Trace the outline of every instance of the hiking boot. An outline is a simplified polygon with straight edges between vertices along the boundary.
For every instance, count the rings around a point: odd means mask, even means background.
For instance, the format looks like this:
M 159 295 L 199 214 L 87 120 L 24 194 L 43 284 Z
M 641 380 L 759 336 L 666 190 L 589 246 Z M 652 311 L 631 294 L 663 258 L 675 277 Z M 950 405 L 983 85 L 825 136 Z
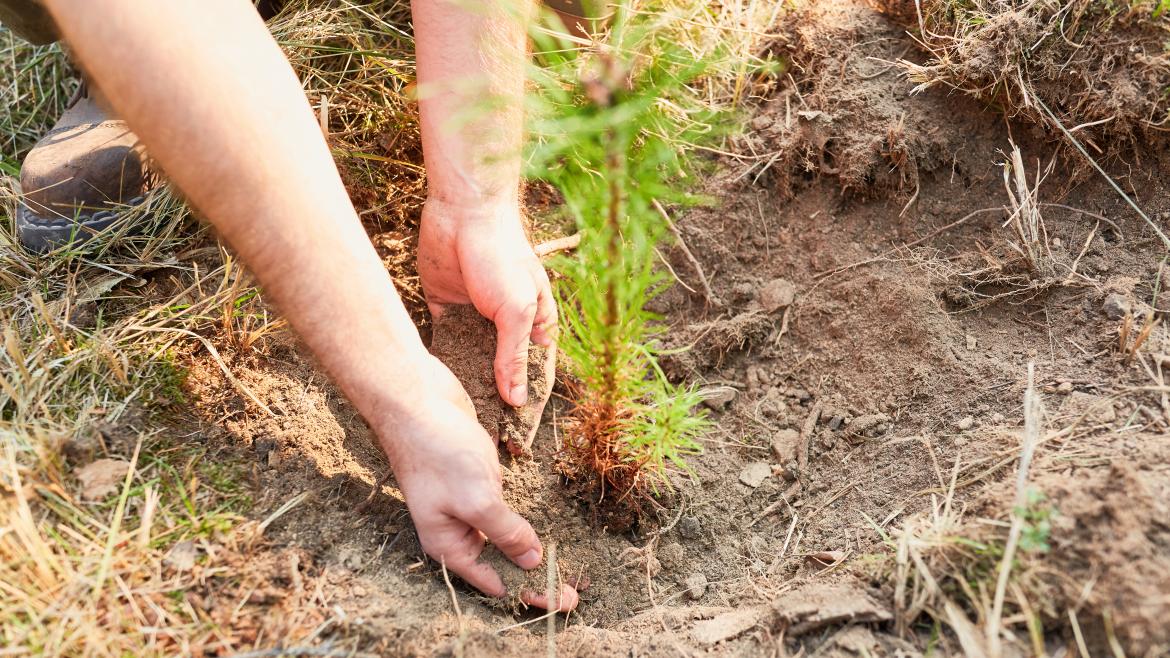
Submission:
M 123 121 L 111 117 L 104 107 L 104 103 L 84 81 L 57 123 L 28 153 L 21 168 L 20 181 L 23 195 L 16 212 L 16 231 L 21 243 L 29 250 L 43 252 L 69 243 L 78 244 L 86 241 L 115 222 L 118 217 L 144 202 L 146 193 L 157 184 L 139 140 Z

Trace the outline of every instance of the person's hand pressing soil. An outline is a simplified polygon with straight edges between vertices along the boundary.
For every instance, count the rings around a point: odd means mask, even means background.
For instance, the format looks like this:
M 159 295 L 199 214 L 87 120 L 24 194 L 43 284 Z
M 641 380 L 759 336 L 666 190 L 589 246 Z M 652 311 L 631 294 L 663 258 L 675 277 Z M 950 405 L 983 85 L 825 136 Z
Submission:
M 378 432 L 416 527 L 423 551 L 479 590 L 492 597 L 516 596 L 517 592 L 509 592 L 496 569 L 480 559 L 487 539 L 521 569 L 536 569 L 543 561 L 543 547 L 529 523 L 507 506 L 502 497 L 502 481 L 496 445 L 477 421 L 470 400 L 451 372 L 438 361 L 431 358 L 427 389 L 435 393 L 418 411 L 389 424 Z M 573 609 L 580 599 L 573 587 L 563 585 L 557 602 L 549 602 L 546 595 L 531 591 L 520 591 L 519 596 L 524 603 L 546 609 L 551 605 L 564 612 Z
M 556 328 L 556 307 L 547 275 L 525 235 L 517 202 L 513 199 L 469 208 L 431 198 L 424 207 L 419 239 L 418 268 L 422 287 L 432 314 L 438 319 L 447 305 L 471 304 L 496 326 L 497 341 L 494 365 L 496 384 L 501 398 L 516 408 L 528 402 L 528 363 L 530 341 L 545 348 L 552 345 Z

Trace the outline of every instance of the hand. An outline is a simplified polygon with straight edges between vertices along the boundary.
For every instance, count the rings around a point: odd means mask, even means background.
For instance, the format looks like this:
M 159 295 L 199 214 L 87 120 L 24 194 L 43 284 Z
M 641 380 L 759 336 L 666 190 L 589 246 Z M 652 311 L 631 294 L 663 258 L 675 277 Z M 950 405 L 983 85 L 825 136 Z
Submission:
M 418 269 L 423 290 L 432 314 L 438 318 L 446 304 L 473 304 L 483 316 L 493 321 L 497 329 L 497 349 L 494 365 L 497 386 L 502 399 L 514 406 L 522 406 L 527 400 L 527 363 L 529 340 L 548 348 L 555 336 L 557 318 L 555 304 L 547 274 L 532 249 L 524 232 L 518 205 L 515 200 L 501 201 L 470 208 L 431 198 L 424 205 L 418 247 Z
M 503 581 L 493 567 L 478 561 L 487 539 L 521 568 L 533 569 L 542 563 L 542 546 L 530 524 L 508 507 L 503 498 L 497 447 L 477 421 L 471 402 L 453 374 L 438 359 L 428 358 L 422 367 L 430 371 L 424 376 L 433 394 L 412 417 L 378 431 L 399 485 L 403 492 L 424 552 L 488 596 L 502 597 L 507 593 Z M 564 613 L 575 608 L 580 597 L 570 585 L 563 585 L 557 601 L 550 603 L 544 593 L 520 592 L 521 598 L 527 604 L 547 609 L 552 605 Z

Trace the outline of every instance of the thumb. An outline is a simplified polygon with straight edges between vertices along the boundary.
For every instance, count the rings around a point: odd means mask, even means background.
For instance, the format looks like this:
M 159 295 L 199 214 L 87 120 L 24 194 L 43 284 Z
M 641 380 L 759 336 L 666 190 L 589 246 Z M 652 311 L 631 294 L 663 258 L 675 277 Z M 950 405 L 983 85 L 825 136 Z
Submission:
M 494 545 L 518 566 L 526 570 L 538 567 L 543 559 L 543 548 L 534 530 L 526 520 L 507 506 L 500 498 L 483 512 L 465 520 L 485 535 L 488 539 Z
M 537 307 L 535 297 L 528 303 L 506 304 L 498 311 L 493 319 L 497 329 L 497 345 L 494 366 L 497 387 L 502 398 L 513 406 L 519 407 L 526 403 L 528 395 L 528 382 L 527 367 L 529 343 Z

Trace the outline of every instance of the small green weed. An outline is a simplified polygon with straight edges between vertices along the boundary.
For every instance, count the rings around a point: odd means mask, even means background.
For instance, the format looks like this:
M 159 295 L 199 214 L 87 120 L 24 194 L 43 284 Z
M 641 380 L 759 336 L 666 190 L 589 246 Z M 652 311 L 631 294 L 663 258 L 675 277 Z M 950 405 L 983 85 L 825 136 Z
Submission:
M 1050 549 L 1051 519 L 1055 512 L 1053 508 L 1048 504 L 1044 493 L 1036 489 L 1030 489 L 1027 494 L 1027 501 L 1024 507 L 1015 509 L 1015 513 L 1024 519 L 1024 523 L 1019 545 L 1021 550 L 1026 552 L 1047 553 Z

